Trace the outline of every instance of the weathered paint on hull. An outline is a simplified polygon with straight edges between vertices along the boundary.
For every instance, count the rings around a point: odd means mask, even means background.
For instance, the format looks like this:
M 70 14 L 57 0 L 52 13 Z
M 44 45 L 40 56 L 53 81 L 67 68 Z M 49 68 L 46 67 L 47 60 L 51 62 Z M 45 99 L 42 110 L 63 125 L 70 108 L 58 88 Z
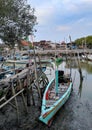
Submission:
M 42 114 L 39 118 L 39 120 L 48 125 L 49 125 L 49 122 L 54 116 L 57 112 L 65 103 L 68 99 L 71 93 L 72 88 L 72 84 L 71 82 L 70 86 L 67 91 L 64 95 L 66 95 L 62 98 L 61 96 L 61 99 L 58 100 L 56 104 L 51 107 L 51 109 L 49 109 L 45 114 L 44 112 L 44 116 L 47 112 L 47 114 L 44 118 Z

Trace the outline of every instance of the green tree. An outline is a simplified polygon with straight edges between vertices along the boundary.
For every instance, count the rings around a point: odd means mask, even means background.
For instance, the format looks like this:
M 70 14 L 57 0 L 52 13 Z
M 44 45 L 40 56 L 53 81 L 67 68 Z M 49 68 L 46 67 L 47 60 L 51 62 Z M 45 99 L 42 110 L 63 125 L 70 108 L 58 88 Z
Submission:
M 31 42 L 30 41 L 29 48 L 32 49 L 34 48 Z
M 6 44 L 13 48 L 16 43 L 18 43 L 19 46 L 20 44 L 21 39 L 23 39 L 29 35 L 33 35 L 33 34 L 35 31 L 34 27 L 37 23 L 37 18 L 34 14 L 35 11 L 33 7 L 32 9 L 31 6 L 27 4 L 27 0 L 0 0 L 0 39 Z
M 92 48 L 92 36 L 85 36 L 87 37 L 83 37 L 75 40 L 76 45 L 78 46 L 82 45 L 80 46 L 85 46 L 85 44 L 88 48 Z
M 86 43 L 88 48 L 92 48 L 92 36 L 87 36 L 86 39 Z

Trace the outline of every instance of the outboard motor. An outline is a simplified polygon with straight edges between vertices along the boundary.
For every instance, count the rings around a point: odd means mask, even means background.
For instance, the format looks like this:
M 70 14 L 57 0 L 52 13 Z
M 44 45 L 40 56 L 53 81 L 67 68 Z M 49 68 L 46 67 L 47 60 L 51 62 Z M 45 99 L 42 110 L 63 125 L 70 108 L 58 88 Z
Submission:
M 59 70 L 58 73 L 58 83 L 63 83 L 64 81 L 64 71 L 63 70 Z

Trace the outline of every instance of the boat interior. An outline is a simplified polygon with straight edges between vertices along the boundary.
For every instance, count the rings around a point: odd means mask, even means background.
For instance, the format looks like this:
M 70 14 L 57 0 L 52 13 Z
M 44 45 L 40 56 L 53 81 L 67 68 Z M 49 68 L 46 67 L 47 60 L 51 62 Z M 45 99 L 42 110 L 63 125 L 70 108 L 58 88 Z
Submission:
M 46 108 L 48 108 L 52 106 L 56 101 L 56 100 L 60 99 L 67 90 L 69 86 L 70 82 L 70 75 L 68 74 L 69 75 L 64 75 L 64 71 L 59 71 L 58 76 L 58 92 L 56 95 L 55 84 L 55 80 L 54 80 L 46 93 Z

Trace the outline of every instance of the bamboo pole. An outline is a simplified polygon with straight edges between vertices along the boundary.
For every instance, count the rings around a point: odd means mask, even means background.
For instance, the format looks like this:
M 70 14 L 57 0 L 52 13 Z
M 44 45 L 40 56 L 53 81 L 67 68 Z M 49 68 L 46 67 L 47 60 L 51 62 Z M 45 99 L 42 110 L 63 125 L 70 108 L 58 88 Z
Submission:
M 6 105 L 17 96 L 20 94 L 22 94 L 20 93 L 24 91 L 24 88 L 21 90 L 9 99 L 4 103 L 1 105 L 0 104 L 0 109 Z
M 1 98 L 0 101 L 0 102 L 5 101 L 7 101 L 5 97 L 5 96 Z M 14 106 L 10 101 L 9 103 L 12 107 L 16 108 L 15 104 Z M 1 107 L 1 106 L 0 105 L 0 107 Z
M 42 69 L 41 60 L 39 55 L 38 53 L 38 57 L 39 61 L 38 60 L 40 67 L 41 71 Z
M 15 105 L 13 103 L 9 102 L 10 105 L 15 109 L 17 109 Z M 4 100 L 7 101 L 7 99 Z
M 33 40 L 33 36 L 31 36 L 31 37 L 33 48 L 34 53 L 33 51 L 34 55 L 34 63 L 35 73 L 35 77 L 37 81 L 38 78 L 37 69 L 36 56 L 35 52 L 35 48 Z M 39 86 L 39 85 L 38 81 L 36 84 L 37 84 L 38 93 L 40 98 L 41 98 L 41 94 Z
M 30 69 L 27 74 L 27 84 L 26 88 L 27 96 L 27 106 L 30 106 L 31 105 L 30 96 L 29 85 L 30 87 L 30 73 L 29 75 Z
M 16 107 L 17 109 L 17 113 L 18 123 L 19 121 L 19 113 L 18 104 L 16 96 L 14 98 Z M 14 82 L 10 80 L 12 89 L 13 96 L 14 95 L 16 94 L 15 91 L 13 83 Z
M 30 91 L 32 99 L 33 104 L 35 107 L 35 103 L 33 93 L 32 86 L 30 86 Z
M 21 92 L 23 102 L 27 113 L 28 113 L 28 111 L 25 99 L 23 92 Z M 22 89 L 22 85 L 20 80 L 18 76 L 19 87 L 21 91 Z
M 81 67 L 79 59 L 78 60 L 78 68 L 80 75 L 80 80 L 83 80 L 83 77 Z
M 28 81 L 28 87 L 29 93 L 27 94 L 31 94 L 33 105 L 35 105 L 35 103 L 33 93 L 31 82 L 31 78 L 30 73 L 28 73 L 28 77 L 26 78 L 30 79 Z M 30 72 L 30 67 L 29 70 L 28 72 Z
M 0 101 L 0 102 L 4 100 L 5 100 L 5 96 L 1 98 Z

